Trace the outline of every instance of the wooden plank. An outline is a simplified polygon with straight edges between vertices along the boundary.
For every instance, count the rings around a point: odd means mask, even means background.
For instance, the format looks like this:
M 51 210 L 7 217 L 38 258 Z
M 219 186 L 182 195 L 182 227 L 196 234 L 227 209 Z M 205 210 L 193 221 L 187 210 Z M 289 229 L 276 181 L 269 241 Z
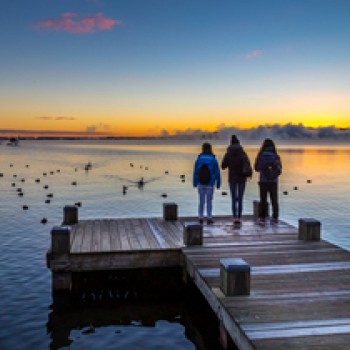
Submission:
M 168 234 L 172 241 L 172 244 L 177 247 L 181 247 L 184 246 L 183 241 L 183 225 L 178 221 L 163 221 L 165 230 Z
M 100 225 L 100 247 L 101 252 L 107 251 L 111 251 L 111 241 L 109 227 L 109 221 L 107 220 L 101 220 Z
M 260 275 L 284 274 L 292 274 L 310 272 L 334 271 L 341 270 L 346 270 L 350 269 L 350 262 L 333 262 L 329 263 L 325 263 L 303 264 L 281 265 L 263 266 L 255 266 L 251 268 L 251 276 Z M 208 268 L 206 269 L 199 269 L 200 273 L 205 277 L 218 277 L 220 274 L 220 268 Z
M 124 223 L 125 228 L 129 239 L 130 245 L 130 249 L 133 250 L 140 250 L 141 248 L 141 246 L 139 238 L 136 233 L 134 227 L 134 219 L 126 219 Z
M 298 337 L 290 338 L 270 339 L 254 340 L 255 349 L 262 350 L 284 349 L 293 350 L 329 350 L 333 349 L 342 350 L 349 350 L 350 338 L 350 334 L 341 334 L 337 335 L 327 335 Z
M 84 235 L 83 240 L 81 247 L 81 253 L 83 253 L 90 252 L 91 250 L 92 245 L 93 229 L 93 223 L 92 221 L 88 221 L 88 222 L 81 223 L 83 224 Z
M 136 219 L 132 221 L 132 226 L 136 236 L 137 236 L 138 240 L 140 244 L 140 248 L 143 249 L 150 249 L 151 247 L 147 238 L 146 237 L 146 233 L 141 223 L 142 221 L 142 219 Z
M 125 224 L 125 220 L 118 220 L 117 222 L 118 232 L 120 237 L 121 249 L 122 250 L 130 250 L 131 248 L 131 247 L 128 235 L 126 229 Z
M 247 332 L 259 332 L 275 330 L 280 330 L 304 328 L 320 327 L 324 327 L 344 325 L 350 325 L 350 318 L 345 318 L 343 319 L 312 320 L 306 321 L 287 322 L 279 323 L 274 323 L 252 324 L 245 324 L 242 328 Z
M 327 335 L 348 334 L 350 325 L 348 322 L 347 324 L 343 325 L 343 324 L 331 326 L 322 326 L 296 327 L 298 328 L 293 327 L 286 329 L 274 329 L 270 330 L 266 329 L 263 331 L 250 331 L 246 332 L 247 335 L 251 340 L 262 339 L 291 338 L 292 337 L 314 336 L 321 335 Z
M 147 220 L 143 219 L 140 224 L 141 224 L 144 233 L 147 240 L 149 244 L 151 249 L 159 249 L 161 248 L 159 243 L 153 234 L 151 230 L 149 224 L 148 226 Z
M 71 233 L 73 237 L 70 250 L 72 252 L 80 252 L 81 250 L 82 245 L 84 236 L 84 230 L 82 226 L 77 226 L 71 232 Z
M 163 236 L 161 231 L 159 230 L 159 226 L 156 219 L 147 219 L 147 223 L 154 237 L 158 243 L 161 249 L 166 249 L 170 247 Z
M 70 257 L 70 272 L 92 271 L 107 270 L 129 269 L 163 267 L 173 267 L 181 265 L 182 255 L 179 250 L 168 249 L 166 250 L 155 250 L 133 251 L 108 252 L 102 253 L 72 254 Z M 56 270 L 55 261 L 53 263 L 52 269 Z M 60 267 L 57 262 L 57 266 Z
M 109 225 L 111 244 L 111 251 L 117 251 L 121 250 L 121 247 L 120 234 L 118 230 L 117 220 L 111 220 L 109 221 Z
M 159 233 L 162 237 L 166 243 L 169 248 L 177 248 L 180 246 L 177 242 L 176 244 L 177 236 L 176 238 L 174 237 L 173 236 L 171 231 L 169 231 L 169 226 L 168 222 L 163 220 L 164 219 L 156 218 L 154 222 L 155 226 L 156 226 Z
M 101 233 L 100 220 L 95 220 L 93 221 L 92 230 L 92 240 L 91 251 L 93 252 L 97 252 L 101 251 Z

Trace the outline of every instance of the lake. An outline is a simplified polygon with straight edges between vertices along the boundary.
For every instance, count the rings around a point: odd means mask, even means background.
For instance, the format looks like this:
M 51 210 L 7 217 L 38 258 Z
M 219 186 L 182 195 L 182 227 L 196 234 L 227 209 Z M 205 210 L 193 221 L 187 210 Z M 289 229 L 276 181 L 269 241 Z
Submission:
M 198 203 L 196 190 L 191 186 L 193 164 L 200 149 L 200 144 L 175 144 L 159 141 L 92 141 L 22 141 L 18 147 L 0 146 L 1 165 L 0 170 L 0 237 L 1 253 L 0 260 L 0 349 L 7 349 L 153 349 L 215 349 L 215 332 L 212 337 L 208 336 L 210 322 L 203 322 L 203 318 L 211 320 L 210 314 L 187 300 L 188 296 L 174 295 L 167 299 L 156 302 L 152 298 L 105 300 L 98 302 L 82 302 L 65 309 L 59 309 L 52 304 L 51 289 L 51 272 L 46 268 L 45 256 L 50 244 L 50 229 L 63 221 L 63 206 L 80 203 L 79 218 L 139 217 L 162 216 L 162 204 L 166 201 L 178 203 L 179 216 L 196 216 Z M 350 184 L 350 148 L 346 146 L 326 146 L 284 145 L 278 148 L 283 164 L 283 172 L 279 183 L 280 216 L 282 220 L 297 226 L 299 218 L 312 217 L 322 222 L 322 238 L 350 250 L 350 224 L 348 220 Z M 222 188 L 214 193 L 214 215 L 230 215 L 230 197 L 221 193 L 229 193 L 226 170 L 222 174 Z M 248 182 L 244 202 L 244 214 L 253 214 L 253 200 L 258 199 L 257 174 Z M 220 163 L 227 145 L 213 143 L 213 149 Z M 258 151 L 258 146 L 248 145 L 244 148 L 253 162 Z M 139 180 L 143 178 L 143 186 L 139 186 Z M 46 218 L 46 225 L 40 222 Z

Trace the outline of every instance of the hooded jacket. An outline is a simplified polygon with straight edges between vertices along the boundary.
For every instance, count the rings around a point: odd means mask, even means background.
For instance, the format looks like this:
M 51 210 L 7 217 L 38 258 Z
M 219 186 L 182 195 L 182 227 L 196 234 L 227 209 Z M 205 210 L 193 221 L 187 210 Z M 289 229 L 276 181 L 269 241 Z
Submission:
M 202 153 L 198 155 L 198 156 L 194 166 L 193 177 L 193 186 L 196 187 L 199 185 L 211 186 L 215 186 L 215 184 L 217 188 L 220 188 L 221 184 L 221 180 L 220 171 L 216 157 L 212 154 L 208 154 Z M 198 173 L 199 169 L 203 164 L 207 164 L 208 167 L 210 171 L 211 177 L 209 183 L 205 184 L 201 184 L 198 179 Z
M 256 171 L 260 173 L 259 180 L 259 182 L 276 182 L 278 181 L 278 177 L 272 180 L 267 178 L 265 175 L 263 170 L 266 163 L 269 162 L 274 162 L 278 168 L 281 174 L 282 172 L 282 165 L 281 160 L 279 155 L 269 150 L 263 150 L 265 151 L 261 152 L 256 159 L 254 167 Z
M 246 182 L 246 177 L 242 173 L 243 163 L 245 159 L 249 159 L 243 148 L 240 144 L 234 144 L 230 145 L 227 149 L 226 153 L 222 161 L 221 168 L 224 169 L 228 168 L 228 177 L 229 183 L 238 182 Z

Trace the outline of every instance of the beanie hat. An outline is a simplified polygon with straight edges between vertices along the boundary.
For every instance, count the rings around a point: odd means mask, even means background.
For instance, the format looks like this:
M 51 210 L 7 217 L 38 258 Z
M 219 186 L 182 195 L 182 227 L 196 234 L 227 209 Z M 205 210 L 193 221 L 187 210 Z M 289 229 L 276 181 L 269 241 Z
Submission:
M 236 135 L 232 135 L 231 138 L 231 144 L 239 144 L 240 143 Z

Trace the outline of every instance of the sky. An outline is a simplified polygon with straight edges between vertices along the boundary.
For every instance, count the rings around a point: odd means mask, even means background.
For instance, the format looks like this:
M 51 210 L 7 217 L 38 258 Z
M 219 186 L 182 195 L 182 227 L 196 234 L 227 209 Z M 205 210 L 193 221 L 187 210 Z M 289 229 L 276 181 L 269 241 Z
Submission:
M 249 129 L 264 125 L 302 125 L 306 127 L 327 127 L 350 128 L 350 1 L 344 0 L 65 0 L 0 0 L 0 133 L 70 133 L 121 136 L 152 136 L 181 133 L 193 130 L 215 131 L 225 128 Z

